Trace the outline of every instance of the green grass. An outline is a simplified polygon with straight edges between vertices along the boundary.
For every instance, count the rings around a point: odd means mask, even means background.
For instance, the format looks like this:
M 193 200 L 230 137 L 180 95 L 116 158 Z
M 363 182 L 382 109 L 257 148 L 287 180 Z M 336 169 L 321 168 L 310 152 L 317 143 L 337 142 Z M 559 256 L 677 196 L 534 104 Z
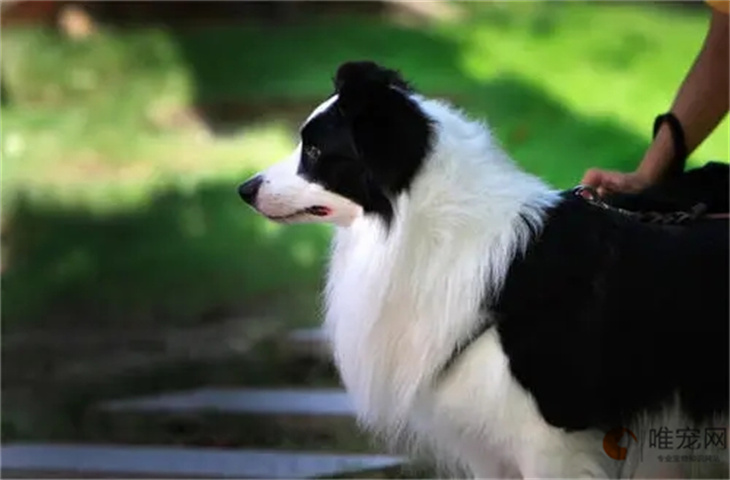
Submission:
M 2 107 L 3 317 L 5 329 L 63 320 L 77 322 L 195 321 L 218 312 L 266 307 L 305 323 L 313 321 L 329 232 L 319 227 L 276 228 L 250 213 L 235 196 L 236 184 L 257 169 L 278 160 L 293 144 L 297 121 L 330 90 L 332 73 L 343 60 L 369 58 L 402 70 L 424 93 L 451 96 L 472 115 L 487 119 L 508 151 L 525 167 L 561 187 L 574 185 L 588 166 L 633 169 L 647 144 L 653 117 L 666 109 L 705 36 L 707 11 L 666 5 L 557 2 L 495 4 L 478 2 L 459 5 L 467 14 L 459 20 L 414 28 L 371 18 L 310 20 L 298 25 L 222 27 L 201 27 L 193 30 L 105 29 L 90 41 L 73 42 L 43 29 L 2 29 L 2 69 L 9 102 Z M 241 102 L 249 113 L 232 136 L 210 137 L 187 115 L 190 105 Z M 728 158 L 727 120 L 691 159 L 691 165 Z

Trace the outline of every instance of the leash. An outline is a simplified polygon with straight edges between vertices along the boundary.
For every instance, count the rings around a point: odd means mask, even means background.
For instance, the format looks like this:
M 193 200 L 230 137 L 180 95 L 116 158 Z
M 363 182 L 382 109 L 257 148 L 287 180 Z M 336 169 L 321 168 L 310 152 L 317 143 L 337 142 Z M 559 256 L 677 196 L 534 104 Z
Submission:
M 596 190 L 592 187 L 584 185 L 580 185 L 570 190 L 576 195 L 593 205 L 606 210 L 614 211 L 635 219 L 641 222 L 646 223 L 666 225 L 680 225 L 690 223 L 702 219 L 725 219 L 730 218 L 730 214 L 726 213 L 714 214 L 707 213 L 707 205 L 700 203 L 695 204 L 690 210 L 669 212 L 639 211 L 632 211 L 610 205 L 601 199 Z

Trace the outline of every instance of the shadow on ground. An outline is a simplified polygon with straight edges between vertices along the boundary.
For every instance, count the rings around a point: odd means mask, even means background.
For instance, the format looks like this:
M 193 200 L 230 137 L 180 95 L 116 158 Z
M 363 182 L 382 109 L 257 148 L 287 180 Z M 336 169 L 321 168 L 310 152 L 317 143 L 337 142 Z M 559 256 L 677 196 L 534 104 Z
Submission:
M 7 242 L 4 247 L 9 264 L 3 278 L 4 328 L 11 329 L 23 319 L 42 325 L 115 325 L 164 324 L 173 315 L 182 323 L 238 313 L 252 300 L 286 290 L 316 286 L 324 256 L 328 232 L 314 226 L 279 227 L 264 221 L 244 204 L 236 193 L 236 181 L 228 183 L 206 183 L 187 191 L 177 187 L 160 193 L 137 211 L 106 215 L 36 203 L 26 198 L 16 200 L 12 211 L 6 213 Z

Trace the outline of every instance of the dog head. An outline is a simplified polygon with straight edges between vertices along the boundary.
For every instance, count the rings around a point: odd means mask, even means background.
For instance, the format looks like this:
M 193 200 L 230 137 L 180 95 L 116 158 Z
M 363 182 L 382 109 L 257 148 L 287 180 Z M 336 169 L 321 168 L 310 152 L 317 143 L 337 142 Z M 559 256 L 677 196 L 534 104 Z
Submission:
M 428 154 L 432 135 L 432 124 L 420 108 L 414 92 L 398 73 L 371 62 L 349 62 L 339 66 L 334 79 L 335 92 L 311 113 L 300 129 L 300 143 L 288 158 L 248 180 L 239 187 L 240 196 L 259 212 L 274 221 L 285 223 L 327 222 L 346 227 L 361 215 L 377 215 L 389 223 L 393 216 L 393 199 L 407 190 Z

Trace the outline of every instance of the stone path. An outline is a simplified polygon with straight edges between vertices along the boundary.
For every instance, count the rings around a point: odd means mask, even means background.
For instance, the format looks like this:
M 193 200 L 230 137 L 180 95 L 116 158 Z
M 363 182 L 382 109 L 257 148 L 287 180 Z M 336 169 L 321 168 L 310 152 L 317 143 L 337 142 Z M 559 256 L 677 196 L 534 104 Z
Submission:
M 75 445 L 18 444 L 1 447 L 3 475 L 6 479 L 15 472 L 30 471 L 41 472 L 91 473 L 103 475 L 147 476 L 237 478 L 309 478 L 390 467 L 402 463 L 400 458 L 383 455 L 346 455 L 275 451 L 205 449 L 146 446 L 142 447 L 107 445 Z

